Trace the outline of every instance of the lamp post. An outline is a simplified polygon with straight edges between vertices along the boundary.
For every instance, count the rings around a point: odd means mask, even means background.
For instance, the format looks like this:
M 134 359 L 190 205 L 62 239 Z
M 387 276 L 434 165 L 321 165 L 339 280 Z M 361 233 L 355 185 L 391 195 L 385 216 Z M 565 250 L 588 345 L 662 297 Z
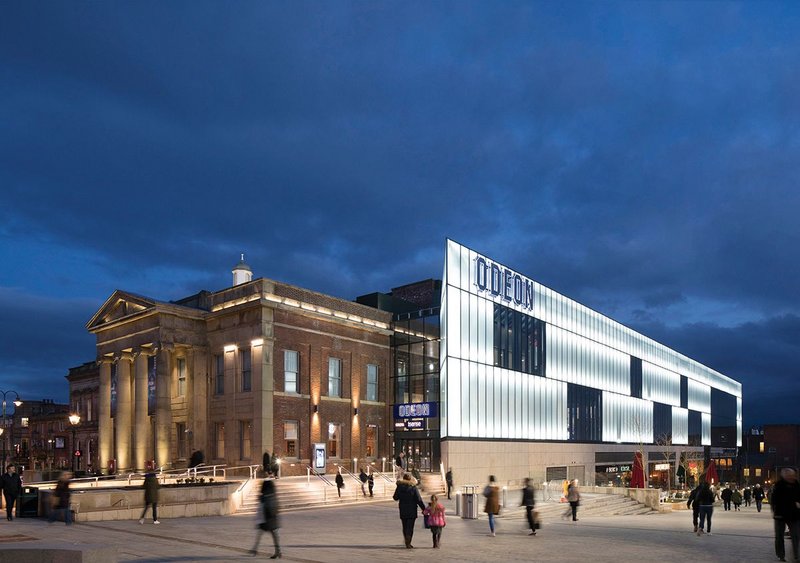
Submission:
M 69 421 L 72 427 L 72 472 L 75 473 L 76 469 L 75 464 L 76 466 L 76 427 L 80 422 L 81 418 L 78 414 L 74 413 L 69 416 Z
M 16 398 L 13 402 L 16 408 L 22 404 L 19 394 L 15 391 L 11 390 L 6 391 L 0 390 L 0 394 L 2 394 L 2 427 L 3 431 L 0 435 L 3 441 L 2 468 L 4 472 L 6 465 L 6 441 L 9 433 L 5 432 L 7 426 L 6 410 L 7 402 L 7 394 L 13 393 Z

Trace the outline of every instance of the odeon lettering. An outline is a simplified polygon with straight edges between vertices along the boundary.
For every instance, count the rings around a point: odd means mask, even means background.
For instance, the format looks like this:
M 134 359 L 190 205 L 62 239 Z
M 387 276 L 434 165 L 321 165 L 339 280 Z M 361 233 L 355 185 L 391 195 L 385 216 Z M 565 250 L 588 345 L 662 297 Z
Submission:
M 534 293 L 533 282 L 506 268 L 498 265 L 481 256 L 475 260 L 475 285 L 479 292 L 487 292 L 496 297 L 533 311 Z

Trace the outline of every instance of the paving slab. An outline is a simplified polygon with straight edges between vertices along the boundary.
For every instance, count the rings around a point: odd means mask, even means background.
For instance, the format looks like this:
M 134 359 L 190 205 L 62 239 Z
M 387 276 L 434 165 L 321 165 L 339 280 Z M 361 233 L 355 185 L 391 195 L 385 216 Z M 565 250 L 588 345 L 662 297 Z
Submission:
M 445 501 L 448 525 L 443 532 L 441 549 L 432 550 L 430 533 L 418 518 L 412 549 L 404 548 L 397 508 L 394 502 L 379 502 L 282 513 L 280 534 L 284 560 L 304 562 L 341 562 L 390 560 L 394 562 L 431 561 L 500 561 L 609 562 L 675 560 L 735 562 L 762 562 L 778 561 L 773 554 L 772 519 L 768 509 L 758 513 L 754 507 L 743 508 L 741 512 L 726 512 L 716 507 L 713 517 L 712 535 L 697 537 L 691 530 L 691 513 L 687 511 L 636 516 L 580 516 L 576 523 L 550 516 L 536 536 L 527 535 L 523 513 L 520 509 L 507 510 L 498 520 L 496 537 L 489 537 L 487 520 L 483 514 L 478 520 L 465 520 L 455 516 L 453 501 Z M 256 534 L 257 517 L 250 515 L 168 519 L 155 526 L 150 520 L 141 526 L 136 520 L 83 523 L 68 526 L 37 519 L 17 519 L 13 522 L 0 521 L 0 563 L 4 562 L 3 549 L 23 542 L 29 546 L 36 542 L 82 544 L 105 544 L 117 548 L 119 561 L 160 562 L 218 562 L 264 560 L 272 554 L 270 534 L 263 534 L 256 558 L 249 556 Z

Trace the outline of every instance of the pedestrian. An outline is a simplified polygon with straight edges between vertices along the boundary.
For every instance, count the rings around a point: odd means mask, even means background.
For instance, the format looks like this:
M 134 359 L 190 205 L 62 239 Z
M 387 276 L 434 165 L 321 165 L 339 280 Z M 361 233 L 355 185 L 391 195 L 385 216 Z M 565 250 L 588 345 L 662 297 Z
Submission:
M 535 495 L 534 487 L 530 479 L 526 477 L 524 481 L 524 486 L 522 490 L 522 500 L 521 505 L 525 507 L 527 520 L 531 531 L 530 531 L 529 535 L 536 535 L 536 523 L 534 519 Z
M 270 476 L 271 462 L 271 457 L 269 452 L 265 451 L 262 457 L 262 468 L 265 476 L 268 477 Z
M 1 478 L 3 495 L 5 502 L 8 522 L 13 520 L 13 511 L 15 503 L 21 492 L 22 486 L 21 476 L 17 473 L 15 465 L 9 464 Z
M 687 508 L 692 508 L 692 514 L 693 530 L 696 534 L 698 530 L 699 507 L 698 496 L 701 486 L 698 484 L 691 492 L 688 498 L 687 503 Z
M 371 497 L 373 497 L 374 480 L 374 476 L 372 472 L 370 472 L 368 476 L 367 485 L 368 485 L 369 495 Z
M 402 524 L 403 534 L 406 548 L 413 548 L 412 542 L 415 522 L 418 516 L 417 507 L 423 510 L 426 508 L 421 498 L 419 491 L 411 477 L 408 473 L 404 473 L 402 478 L 397 481 L 393 499 L 398 502 L 399 513 Z
M 452 467 L 449 467 L 446 473 L 445 478 L 447 490 L 447 500 L 451 499 L 451 491 L 453 487 L 453 476 Z
M 724 511 L 730 511 L 731 507 L 731 503 L 732 491 L 727 484 L 722 491 L 720 496 L 723 502 Z
M 731 497 L 731 501 L 733 505 L 735 511 L 740 511 L 740 507 L 743 499 L 742 494 L 735 485 Z
M 785 561 L 784 531 L 788 528 L 794 558 L 796 562 L 800 556 L 798 541 L 800 537 L 800 488 L 795 470 L 790 468 L 785 468 L 781 470 L 779 479 L 772 489 L 770 500 L 770 505 L 773 513 L 775 541 L 775 552 L 780 561 Z
M 145 478 L 143 483 L 144 495 L 144 507 L 138 523 L 143 524 L 148 507 L 152 507 L 153 524 L 160 524 L 158 518 L 157 511 L 159 492 L 159 484 L 156 474 L 152 472 L 145 473 Z
M 396 465 L 399 471 L 404 471 L 405 467 L 404 460 L 405 462 L 405 456 L 403 451 L 400 451 L 395 460 Z
M 567 502 L 567 498 L 568 490 L 570 484 L 569 480 L 565 479 L 562 483 L 562 491 L 561 502 Z
M 577 516 L 577 510 L 580 503 L 580 492 L 578 488 L 578 480 L 576 479 L 570 483 L 567 494 L 567 501 L 569 502 L 572 519 L 572 521 L 578 521 Z
M 359 478 L 361 482 L 361 488 L 362 494 L 365 498 L 366 496 L 366 492 L 365 487 L 368 480 L 368 477 L 366 472 L 364 468 L 362 468 L 359 475 Z
M 765 497 L 765 494 L 761 484 L 756 484 L 753 490 L 753 498 L 755 502 L 757 510 L 760 514 L 762 508 L 762 504 Z
M 195 468 L 203 464 L 204 460 L 204 456 L 201 450 L 196 450 L 191 454 L 189 463 L 187 468 Z
M 58 513 L 62 514 L 66 525 L 72 525 L 72 513 L 70 507 L 70 500 L 71 496 L 70 489 L 70 483 L 71 473 L 66 471 L 61 474 L 58 480 L 55 488 L 53 492 L 53 502 L 48 521 L 51 523 L 55 521 Z
M 708 534 L 711 534 L 711 518 L 713 514 L 713 506 L 715 498 L 715 494 L 710 487 L 705 481 L 702 481 L 697 496 L 697 501 L 699 505 L 699 524 L 697 532 L 698 536 L 703 535 L 705 525 Z
M 743 491 L 743 498 L 745 507 L 749 507 L 751 502 L 752 495 L 752 491 L 750 487 L 746 487 Z
M 273 479 L 265 479 L 262 483 L 260 499 L 263 520 L 258 527 L 261 531 L 268 531 L 272 534 L 274 546 L 274 552 L 270 559 L 278 559 L 282 557 L 282 553 L 280 548 L 278 531 L 280 527 L 279 519 L 278 515 L 279 509 L 274 481 Z M 255 544 L 250 552 L 252 556 L 256 556 L 258 547 L 262 534 L 257 531 Z
M 431 496 L 430 502 L 427 507 L 422 511 L 427 521 L 427 524 L 431 531 L 433 544 L 433 548 L 440 548 L 440 545 L 442 529 L 446 526 L 445 509 L 438 501 L 438 498 L 435 494 Z
M 344 487 L 345 486 L 343 477 L 341 473 L 341 467 L 340 467 L 335 478 L 335 481 L 337 488 L 338 497 L 341 498 L 341 491 Z
M 500 513 L 499 490 L 498 486 L 495 483 L 495 475 L 489 475 L 489 482 L 484 489 L 482 494 L 486 497 L 486 501 L 484 511 L 488 516 L 490 531 L 490 536 L 496 536 L 495 529 L 495 517 Z

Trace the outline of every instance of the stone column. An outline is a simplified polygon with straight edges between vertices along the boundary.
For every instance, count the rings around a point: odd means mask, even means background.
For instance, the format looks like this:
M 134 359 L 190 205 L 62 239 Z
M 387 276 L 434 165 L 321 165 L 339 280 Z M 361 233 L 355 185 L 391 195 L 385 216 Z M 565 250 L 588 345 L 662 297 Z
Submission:
M 132 404 L 132 390 L 131 367 L 133 356 L 130 352 L 122 352 L 117 362 L 117 403 L 115 419 L 116 441 L 116 456 L 118 470 L 123 471 L 131 468 Z
M 111 415 L 111 370 L 112 360 L 108 357 L 104 357 L 99 360 L 99 367 L 100 379 L 98 403 L 98 454 L 100 467 L 94 469 L 107 473 L 109 462 L 111 458 L 113 431 Z
M 150 441 L 150 425 L 148 415 L 148 360 L 153 352 L 148 348 L 141 350 L 136 354 L 134 380 L 134 440 L 133 457 L 134 469 L 141 471 L 145 469 L 145 463 L 147 459 L 147 452 Z
M 156 467 L 171 468 L 171 428 L 172 424 L 171 409 L 171 387 L 173 364 L 173 351 L 160 348 L 157 358 L 156 403 L 155 442 L 156 449 L 155 453 Z

